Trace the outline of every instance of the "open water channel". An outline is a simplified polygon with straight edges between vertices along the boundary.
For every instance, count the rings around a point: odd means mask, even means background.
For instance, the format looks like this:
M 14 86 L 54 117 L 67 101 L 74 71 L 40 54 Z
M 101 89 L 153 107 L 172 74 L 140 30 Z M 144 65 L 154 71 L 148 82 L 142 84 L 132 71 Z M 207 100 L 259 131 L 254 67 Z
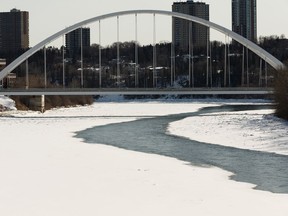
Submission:
M 261 109 L 267 109 L 267 105 L 227 105 L 219 107 L 208 107 L 193 113 L 187 113 L 156 117 L 144 118 L 130 122 L 118 123 L 95 127 L 78 132 L 76 137 L 84 139 L 86 143 L 93 144 L 104 144 L 126 149 L 140 152 L 157 154 L 176 158 L 180 160 L 185 161 L 197 166 L 215 166 L 234 173 L 231 177 L 233 180 L 250 183 L 256 185 L 255 189 L 273 192 L 274 193 L 288 193 L 288 156 L 256 151 L 239 149 L 235 148 L 212 144 L 198 142 L 185 138 L 167 134 L 167 126 L 172 122 L 181 120 L 188 117 L 196 116 L 203 114 L 216 112 L 239 111 Z

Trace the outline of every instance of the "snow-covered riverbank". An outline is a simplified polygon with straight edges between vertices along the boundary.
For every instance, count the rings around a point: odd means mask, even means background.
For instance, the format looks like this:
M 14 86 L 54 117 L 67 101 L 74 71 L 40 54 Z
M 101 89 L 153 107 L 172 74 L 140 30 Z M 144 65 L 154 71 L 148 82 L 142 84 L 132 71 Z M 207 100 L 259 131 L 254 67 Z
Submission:
M 1 96 L 0 94 L 0 113 L 1 111 L 12 110 L 16 110 L 15 106 L 15 102 L 9 98 L 4 96 Z
M 158 115 L 164 115 L 196 111 L 205 106 L 217 105 L 221 103 L 201 102 L 100 102 L 91 106 L 65 109 L 55 109 L 42 114 L 35 112 L 9 112 L 15 117 L 0 117 L 0 124 L 0 215 L 11 216 L 34 216 L 45 215 L 49 216 L 110 215 L 189 215 L 194 214 L 206 216 L 211 215 L 277 215 L 288 215 L 288 196 L 253 190 L 253 185 L 228 180 L 231 173 L 215 168 L 194 167 L 176 159 L 124 150 L 103 145 L 91 145 L 83 143 L 82 140 L 74 138 L 75 132 L 94 126 L 127 121 Z M 187 131 L 187 124 L 183 122 L 182 132 Z

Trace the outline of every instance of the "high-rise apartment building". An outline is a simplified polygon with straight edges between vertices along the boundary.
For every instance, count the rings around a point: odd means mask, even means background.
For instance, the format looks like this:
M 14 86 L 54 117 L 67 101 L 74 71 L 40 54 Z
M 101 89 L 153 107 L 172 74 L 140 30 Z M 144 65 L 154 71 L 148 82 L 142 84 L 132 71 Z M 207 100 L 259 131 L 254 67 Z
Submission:
M 8 55 L 13 55 L 17 54 L 22 50 L 28 49 L 29 47 L 29 12 L 25 11 L 21 11 L 16 9 L 13 9 L 9 12 L 0 12 L 0 54 L 2 57 L 6 57 Z
M 65 35 L 66 40 L 66 50 L 68 57 L 75 59 L 80 56 L 81 50 L 81 30 L 82 32 L 82 48 L 85 49 L 89 47 L 90 47 L 90 28 L 79 28 Z
M 256 0 L 232 0 L 232 31 L 233 31 L 254 42 L 258 41 L 257 40 L 257 13 Z
M 195 2 L 192 0 L 188 0 L 185 2 L 174 2 L 172 6 L 172 11 L 175 12 L 182 13 L 198 17 L 209 21 L 209 5 L 205 3 L 201 2 Z M 177 18 L 173 18 L 174 31 L 173 36 L 175 41 L 175 45 L 178 46 L 181 50 L 186 51 L 188 50 L 189 42 L 189 21 Z M 193 42 L 193 46 L 196 48 L 206 47 L 207 42 L 210 38 L 210 33 L 209 28 L 197 23 L 192 23 L 192 35 L 190 35 L 191 41 Z

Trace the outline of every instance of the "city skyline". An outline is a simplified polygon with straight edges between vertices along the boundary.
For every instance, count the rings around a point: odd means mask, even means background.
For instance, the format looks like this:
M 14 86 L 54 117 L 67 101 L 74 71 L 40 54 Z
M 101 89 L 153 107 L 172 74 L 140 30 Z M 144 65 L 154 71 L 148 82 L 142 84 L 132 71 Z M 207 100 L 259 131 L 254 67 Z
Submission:
M 69 11 L 65 10 L 68 1 L 60 1 L 52 0 L 48 3 L 27 1 L 14 0 L 2 3 L 1 12 L 9 11 L 14 8 L 24 11 L 29 11 L 30 15 L 30 46 L 34 46 L 44 39 L 60 30 L 73 24 L 92 17 L 123 10 L 142 9 L 155 9 L 171 11 L 171 7 L 174 1 L 160 0 L 156 2 L 151 0 L 137 2 L 130 0 L 123 0 L 120 5 L 118 1 L 112 0 L 108 4 L 104 1 L 100 1 L 96 4 L 91 0 L 85 0 L 74 3 L 69 7 Z M 282 34 L 288 36 L 288 28 L 282 27 L 285 19 L 285 10 L 288 6 L 287 0 L 278 0 L 273 2 L 267 1 L 262 1 L 257 4 L 258 28 L 258 36 L 265 36 L 276 35 L 280 36 Z M 227 28 L 232 30 L 231 17 L 231 11 L 232 5 L 231 0 L 222 0 L 220 4 L 211 0 L 201 1 L 210 5 L 210 21 L 214 22 Z M 167 17 L 157 17 L 157 42 L 162 41 L 171 41 L 171 20 Z M 144 19 L 139 18 L 139 39 L 141 44 L 147 44 L 152 43 L 152 37 L 147 36 L 145 28 L 152 32 L 149 27 L 151 19 Z M 127 24 L 121 26 L 121 30 L 120 41 L 134 40 L 134 31 L 128 32 L 127 29 L 133 25 L 134 19 L 123 17 L 120 21 Z M 115 21 L 109 21 L 113 25 L 107 24 L 104 26 L 102 31 L 105 36 L 103 40 L 103 45 L 107 45 L 116 41 L 115 31 L 110 29 L 112 25 L 116 26 Z M 97 38 L 96 33 L 97 25 L 95 22 L 95 31 L 91 30 L 92 38 L 91 43 L 97 42 Z M 213 31 L 211 40 L 224 40 L 224 36 L 217 34 L 213 35 Z M 269 10 L 269 16 L 266 15 Z M 45 6 L 45 10 L 41 9 Z M 83 8 L 80 12 L 79 8 Z

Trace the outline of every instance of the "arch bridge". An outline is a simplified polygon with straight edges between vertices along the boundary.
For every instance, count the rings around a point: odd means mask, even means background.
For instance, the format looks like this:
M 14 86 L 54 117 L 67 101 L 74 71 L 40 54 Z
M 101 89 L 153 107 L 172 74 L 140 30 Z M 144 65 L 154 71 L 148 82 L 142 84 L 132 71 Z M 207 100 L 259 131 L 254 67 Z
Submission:
M 160 15 L 169 16 L 173 18 L 178 18 L 203 25 L 207 27 L 207 29 L 213 29 L 229 37 L 243 45 L 243 52 L 245 47 L 253 52 L 263 60 L 277 70 L 282 69 L 286 66 L 281 62 L 269 53 L 254 43 L 232 31 L 217 24 L 194 16 L 169 11 L 157 10 L 130 10 L 128 11 L 124 11 L 107 14 L 88 19 L 73 25 L 58 32 L 47 38 L 30 49 L 15 60 L 0 72 L 0 80 L 2 80 L 11 72 L 21 64 L 26 61 L 26 89 L 29 89 L 28 70 L 28 59 L 39 50 L 44 49 L 44 64 L 45 88 L 47 83 L 46 76 L 46 45 L 47 45 L 58 38 L 81 27 L 97 22 L 99 22 L 99 86 L 101 89 L 101 51 L 100 22 L 105 19 L 117 17 L 118 21 L 117 28 L 119 27 L 119 17 L 126 15 L 135 15 L 135 31 L 137 31 L 137 15 L 140 14 L 150 14 L 154 16 L 154 24 L 153 69 L 153 86 L 155 87 L 154 83 L 156 70 L 156 60 L 155 25 L 155 15 Z M 119 29 L 118 29 L 117 36 L 118 40 L 117 59 L 117 80 L 120 76 L 119 61 Z M 83 82 L 83 47 L 81 47 L 81 87 L 84 87 Z M 171 83 L 172 85 L 173 70 L 173 58 L 172 47 L 171 49 Z M 63 88 L 65 85 L 64 53 L 63 55 Z M 135 63 L 138 64 L 138 59 L 137 46 L 135 46 Z M 137 68 L 135 65 L 135 84 L 136 86 L 138 75 Z M 45 91 L 48 95 L 49 89 L 45 89 L 37 92 L 45 95 Z M 81 94 L 88 91 L 70 91 L 76 94 Z M 33 94 L 33 90 L 31 89 L 26 91 L 26 94 Z M 207 88 L 208 86 L 208 62 L 207 64 Z M 191 76 L 190 71 L 190 59 L 189 62 L 189 76 Z M 137 32 L 136 33 L 135 44 L 137 44 Z M 64 89 L 62 94 L 69 91 Z M 175 45 L 172 40 L 171 47 Z M 101 90 L 95 91 L 100 94 Z M 11 94 L 13 94 L 13 90 L 10 90 Z M 49 94 L 53 94 L 53 89 Z M 269 92 L 265 90 L 263 94 Z M 175 60 L 175 52 L 174 54 L 174 62 Z M 207 55 L 207 63 L 208 61 L 208 53 Z M 6 94 L 10 93 L 6 90 Z M 102 94 L 106 94 L 104 90 Z M 189 50 L 191 45 L 189 44 Z M 24 90 L 19 92 L 25 92 Z M 118 91 L 112 91 L 113 93 Z M 171 92 L 170 88 L 169 92 Z

